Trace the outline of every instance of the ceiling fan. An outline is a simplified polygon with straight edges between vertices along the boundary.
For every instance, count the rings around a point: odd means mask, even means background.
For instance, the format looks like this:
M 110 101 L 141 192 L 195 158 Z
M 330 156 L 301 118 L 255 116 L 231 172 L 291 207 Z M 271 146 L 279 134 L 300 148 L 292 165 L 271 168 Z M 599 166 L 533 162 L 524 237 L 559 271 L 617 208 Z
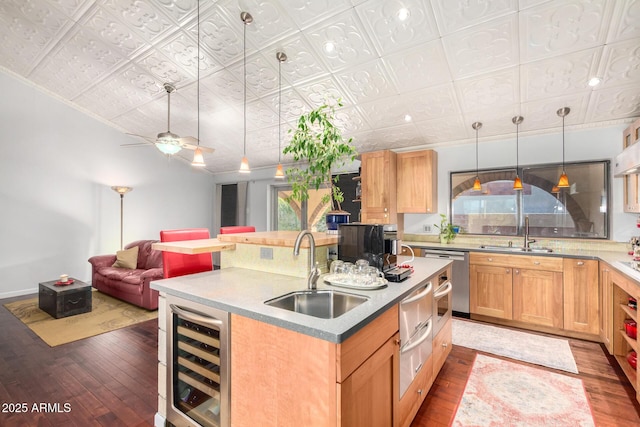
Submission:
M 170 131 L 170 101 L 171 93 L 175 90 L 175 86 L 170 83 L 164 83 L 164 88 L 167 92 L 168 96 L 167 131 L 158 133 L 156 138 L 148 137 L 140 135 L 128 133 L 127 134 L 145 139 L 147 142 L 154 144 L 157 149 L 163 153 L 170 156 L 177 153 L 183 149 L 195 150 L 200 149 L 200 152 L 213 153 L 215 149 L 208 147 L 200 146 L 197 138 L 191 136 L 181 137 L 175 134 Z M 137 143 L 135 144 L 123 144 L 122 147 L 148 146 L 148 143 Z

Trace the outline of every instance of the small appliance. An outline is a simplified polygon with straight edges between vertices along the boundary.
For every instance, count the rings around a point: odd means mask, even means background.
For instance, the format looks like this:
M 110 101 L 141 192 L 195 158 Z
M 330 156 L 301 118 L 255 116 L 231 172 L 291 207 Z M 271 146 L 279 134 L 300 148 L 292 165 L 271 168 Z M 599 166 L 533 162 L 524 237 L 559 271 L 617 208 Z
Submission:
M 400 252 L 401 242 L 397 237 L 397 224 L 371 224 L 350 223 L 339 225 L 338 259 L 354 263 L 359 259 L 364 259 L 384 273 L 386 280 L 398 282 L 408 277 L 411 273 L 411 269 L 397 266 L 397 256 Z

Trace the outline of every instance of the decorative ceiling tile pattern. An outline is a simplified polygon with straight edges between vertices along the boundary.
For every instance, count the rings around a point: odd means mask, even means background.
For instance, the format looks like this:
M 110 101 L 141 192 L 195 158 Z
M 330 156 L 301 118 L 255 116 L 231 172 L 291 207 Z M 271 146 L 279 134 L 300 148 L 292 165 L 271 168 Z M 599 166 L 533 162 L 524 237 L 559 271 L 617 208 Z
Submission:
M 610 125 L 640 116 L 640 0 L 266 0 L 201 0 L 199 20 L 196 0 L 4 0 L 0 2 L 0 66 L 125 132 L 152 138 L 168 129 L 166 81 L 177 86 L 171 97 L 170 130 L 183 136 L 198 135 L 197 76 L 200 67 L 200 136 L 202 144 L 216 149 L 204 157 L 210 174 L 236 170 L 243 152 L 244 131 L 247 136 L 247 153 L 252 168 L 273 167 L 300 114 L 338 97 L 344 102 L 337 112 L 337 123 L 361 151 L 473 143 L 475 135 L 470 123 L 483 121 L 480 139 L 513 138 L 515 130 L 510 118 L 519 113 L 525 117 L 521 130 L 530 134 L 557 132 L 562 124 L 555 111 L 564 105 L 572 109 L 565 123 L 574 128 Z M 282 64 L 282 109 L 279 113 L 277 51 L 284 51 L 289 59 Z M 247 126 L 244 130 L 243 33 L 246 29 Z M 250 11 L 255 21 L 245 28 L 239 12 Z M 586 83 L 594 75 L 603 79 L 594 89 Z M 176 156 L 189 162 L 192 152 L 183 150 Z M 144 148 L 152 155 L 161 155 L 149 144 Z M 132 135 L 131 144 L 143 141 Z

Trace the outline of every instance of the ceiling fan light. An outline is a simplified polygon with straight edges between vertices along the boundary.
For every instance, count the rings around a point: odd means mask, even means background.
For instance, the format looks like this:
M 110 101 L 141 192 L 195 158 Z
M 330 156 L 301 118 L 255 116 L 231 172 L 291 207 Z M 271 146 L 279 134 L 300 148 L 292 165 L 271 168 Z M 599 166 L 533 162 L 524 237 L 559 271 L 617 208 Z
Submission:
M 156 148 L 164 154 L 168 155 L 172 155 L 178 153 L 182 148 L 181 146 L 174 143 L 160 142 L 156 142 L 155 144 Z
M 517 174 L 514 180 L 513 190 L 518 191 L 524 190 L 523 189 L 523 187 L 522 182 L 518 175 Z
M 567 176 L 564 170 L 563 171 L 559 179 L 557 186 L 559 188 L 566 188 L 570 187 L 569 181 Z
M 245 155 L 242 159 L 239 171 L 239 173 L 250 173 L 250 169 L 247 157 Z
M 206 166 L 204 160 L 202 151 L 199 147 L 195 149 L 193 160 L 191 164 L 192 166 L 197 167 L 202 167 Z
M 278 164 L 277 167 L 276 172 L 274 177 L 277 179 L 284 179 L 285 176 L 284 173 L 282 164 Z
M 480 191 L 482 190 L 481 181 L 480 181 L 478 176 L 476 176 L 473 186 L 473 190 L 476 191 Z

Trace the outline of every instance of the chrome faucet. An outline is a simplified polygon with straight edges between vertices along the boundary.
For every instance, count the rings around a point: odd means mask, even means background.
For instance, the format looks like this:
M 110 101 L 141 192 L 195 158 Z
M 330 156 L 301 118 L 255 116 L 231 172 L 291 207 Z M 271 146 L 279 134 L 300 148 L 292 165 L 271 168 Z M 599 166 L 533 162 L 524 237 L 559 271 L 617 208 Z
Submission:
M 526 250 L 530 248 L 530 244 L 536 242 L 536 240 L 534 239 L 529 239 L 529 217 L 525 215 L 524 234 L 524 249 Z
M 317 286 L 317 281 L 320 275 L 320 270 L 318 269 L 318 265 L 315 259 L 315 241 L 313 237 L 312 233 L 307 230 L 302 230 L 298 235 L 295 241 L 294 246 L 294 255 L 298 257 L 299 253 L 300 245 L 304 237 L 307 236 L 309 241 L 309 268 L 308 285 L 308 289 L 315 290 Z

